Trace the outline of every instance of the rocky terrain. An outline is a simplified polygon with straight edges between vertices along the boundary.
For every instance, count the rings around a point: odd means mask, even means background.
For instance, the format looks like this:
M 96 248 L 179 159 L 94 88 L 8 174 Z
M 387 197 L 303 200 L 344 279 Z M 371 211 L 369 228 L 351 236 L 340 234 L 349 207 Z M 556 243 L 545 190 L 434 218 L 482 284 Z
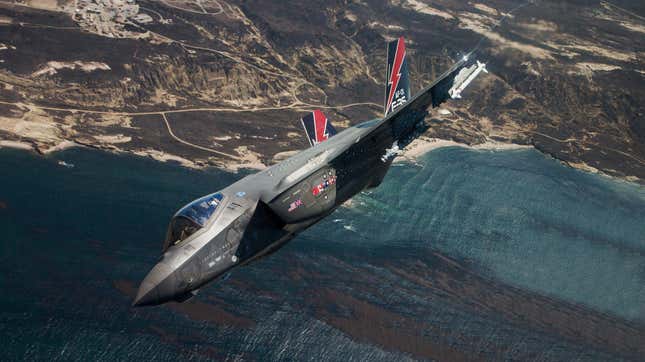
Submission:
M 645 5 L 638 1 L 537 1 L 522 3 L 499 0 L 477 2 L 433 0 L 298 1 L 144 0 L 125 1 L 7 0 L 0 1 L 0 145 L 27 145 L 43 153 L 76 144 L 176 161 L 188 166 L 249 167 L 261 168 L 307 145 L 297 119 L 305 112 L 321 107 L 339 129 L 381 115 L 385 68 L 385 41 L 404 35 L 407 40 L 413 90 L 420 89 L 464 53 L 476 47 L 478 58 L 488 63 L 490 74 L 480 78 L 464 95 L 464 99 L 451 102 L 433 113 L 426 137 L 473 145 L 495 142 L 531 145 L 573 166 L 641 182 L 645 181 Z

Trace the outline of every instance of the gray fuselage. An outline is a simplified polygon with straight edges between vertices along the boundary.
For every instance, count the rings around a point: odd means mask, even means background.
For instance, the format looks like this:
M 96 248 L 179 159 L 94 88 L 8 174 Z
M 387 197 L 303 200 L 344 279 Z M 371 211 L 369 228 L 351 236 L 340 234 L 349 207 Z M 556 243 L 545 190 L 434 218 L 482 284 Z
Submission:
M 234 267 L 251 261 L 276 250 L 299 233 L 331 213 L 340 205 L 361 191 L 380 184 L 399 148 L 403 148 L 427 128 L 424 121 L 430 107 L 436 107 L 448 99 L 461 97 L 461 93 L 472 80 L 485 69 L 485 64 L 470 59 L 470 52 L 424 89 L 381 119 L 372 120 L 349 128 L 322 142 L 258 173 L 247 176 L 216 193 L 198 199 L 180 209 L 171 221 L 163 251 L 162 260 L 149 272 L 140 287 L 133 305 L 153 305 L 173 300 L 182 301 L 192 296 L 200 287 Z
M 377 128 L 379 119 L 348 128 L 326 141 L 318 144 L 260 172 L 249 175 L 220 191 L 219 205 L 203 227 L 179 242 L 170 238 L 166 242 L 162 259 L 151 271 L 142 283 L 135 301 L 134 305 L 152 305 L 174 300 L 182 301 L 192 296 L 200 287 L 238 265 L 249 262 L 278 249 L 300 232 L 327 216 L 343 203 L 364 189 L 377 186 L 382 180 L 391 164 L 392 157 L 384 155 L 396 140 L 387 127 Z

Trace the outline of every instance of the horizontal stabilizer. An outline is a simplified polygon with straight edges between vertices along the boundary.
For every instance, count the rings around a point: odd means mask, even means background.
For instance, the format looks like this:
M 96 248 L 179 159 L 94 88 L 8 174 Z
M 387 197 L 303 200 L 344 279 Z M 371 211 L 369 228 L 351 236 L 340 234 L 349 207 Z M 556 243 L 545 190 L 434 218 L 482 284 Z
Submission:
M 321 110 L 315 110 L 301 119 L 302 124 L 310 144 L 312 147 L 328 139 L 337 133 L 336 129 L 331 124 L 331 123 L 323 113 Z

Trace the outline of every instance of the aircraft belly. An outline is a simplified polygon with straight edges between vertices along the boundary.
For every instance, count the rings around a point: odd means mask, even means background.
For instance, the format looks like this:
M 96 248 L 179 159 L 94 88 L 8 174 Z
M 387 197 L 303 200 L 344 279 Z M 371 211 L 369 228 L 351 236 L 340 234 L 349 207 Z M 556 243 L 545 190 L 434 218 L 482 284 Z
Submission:
M 332 161 L 332 165 L 337 168 L 338 172 L 337 182 L 338 186 L 337 193 L 337 200 L 341 203 L 352 197 L 357 193 L 380 182 L 389 168 L 391 164 L 390 160 L 383 161 L 382 158 L 387 148 L 391 147 L 394 140 L 389 129 L 385 129 L 378 132 L 374 132 L 350 147 L 344 152 Z

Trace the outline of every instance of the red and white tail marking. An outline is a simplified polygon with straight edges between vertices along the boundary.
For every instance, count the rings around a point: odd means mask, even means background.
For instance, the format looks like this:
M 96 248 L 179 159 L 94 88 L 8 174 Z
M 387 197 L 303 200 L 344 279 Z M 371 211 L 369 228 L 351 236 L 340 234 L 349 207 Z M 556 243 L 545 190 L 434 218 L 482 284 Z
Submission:
M 315 129 L 315 138 L 316 144 L 324 141 L 328 139 L 329 135 L 327 133 L 327 117 L 319 110 L 315 110 L 313 113 Z
M 401 69 L 406 52 L 404 42 L 404 38 L 400 36 L 397 46 L 396 50 L 394 63 L 392 68 L 391 75 L 389 82 L 390 86 L 390 91 L 389 91 L 386 109 L 386 116 L 390 109 L 393 98 L 398 86 L 399 81 L 401 77 Z
M 301 121 L 311 147 L 327 140 L 336 134 L 337 132 L 323 112 L 319 110 L 316 110 L 302 117 Z

